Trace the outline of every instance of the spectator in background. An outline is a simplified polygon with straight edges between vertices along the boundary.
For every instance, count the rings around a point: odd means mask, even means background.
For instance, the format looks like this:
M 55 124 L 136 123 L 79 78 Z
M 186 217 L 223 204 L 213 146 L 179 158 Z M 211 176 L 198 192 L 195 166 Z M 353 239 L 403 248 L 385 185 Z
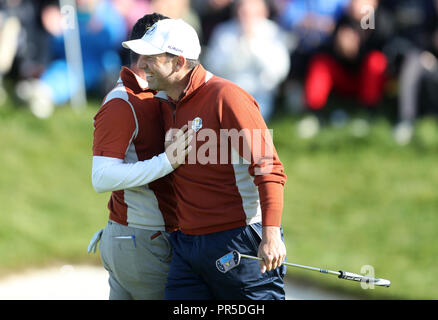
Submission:
M 343 13 L 350 0 L 273 0 L 276 19 L 281 26 L 290 33 L 291 37 L 296 38 L 296 48 L 293 50 L 291 60 L 292 64 L 291 71 L 293 76 L 299 77 L 304 75 L 308 59 L 324 45 L 331 35 L 339 18 Z
M 19 19 L 15 16 L 9 16 L 5 8 L 1 7 L 0 16 L 0 106 L 6 102 L 8 94 L 6 90 L 3 86 L 3 78 L 10 70 L 12 66 L 18 47 L 18 42 L 21 25 Z
M 218 24 L 227 21 L 232 18 L 232 4 L 234 0 L 192 0 L 193 5 L 197 12 L 199 16 L 202 29 L 202 34 L 199 35 L 202 46 L 206 46 L 209 42 L 210 37 L 213 30 Z
M 287 81 L 282 85 L 281 94 L 284 99 L 286 108 L 294 113 L 301 112 L 304 108 L 304 103 L 302 98 L 303 86 L 302 84 L 310 57 L 317 53 L 324 44 L 329 40 L 332 33 L 339 18 L 343 13 L 350 0 L 272 0 L 273 16 L 276 21 L 288 32 L 287 43 L 290 53 L 291 66 Z
M 364 23 L 364 13 L 363 8 L 367 8 L 369 13 L 374 16 L 378 6 L 378 0 L 352 0 L 345 14 L 339 21 L 332 36 L 332 40 L 328 44 L 321 52 L 312 57 L 310 61 L 305 81 L 305 100 L 307 107 L 314 111 L 320 110 L 325 106 L 329 96 L 333 89 L 339 94 L 345 97 L 351 97 L 355 99 L 362 105 L 369 108 L 375 107 L 382 98 L 386 76 L 387 59 L 380 49 L 382 44 L 375 28 Z
M 145 14 L 153 12 L 151 5 L 149 0 L 112 0 L 113 4 L 116 9 L 123 17 L 125 21 L 127 30 L 131 30 L 138 20 Z
M 219 24 L 213 31 L 204 60 L 207 68 L 216 75 L 232 81 L 248 92 L 258 101 L 262 115 L 265 121 L 269 121 L 274 112 L 276 95 L 279 86 L 287 77 L 290 66 L 289 53 L 284 41 L 284 35 L 276 23 L 268 19 L 269 12 L 266 2 L 262 0 L 236 0 L 235 5 L 235 19 Z
M 131 30 L 137 21 L 146 14 L 150 14 L 153 13 L 149 0 L 112 0 L 115 8 L 120 14 L 123 18 L 125 22 L 127 30 Z M 124 50 L 123 51 L 121 46 L 119 52 L 121 59 L 122 65 L 126 65 L 130 63 L 129 52 L 130 51 Z M 126 35 L 126 39 L 129 37 Z
M 202 34 L 201 22 L 197 12 L 191 8 L 191 0 L 151 0 L 150 3 L 153 12 L 159 12 L 173 19 L 182 19 L 188 23 L 196 30 L 198 34 Z
M 121 62 L 118 52 L 121 43 L 126 37 L 127 31 L 124 19 L 109 0 L 77 0 L 77 16 L 80 38 L 85 87 L 87 91 L 107 89 L 106 83 L 113 83 L 118 74 Z M 51 43 L 52 47 L 53 59 L 41 76 L 31 83 L 27 82 L 21 84 L 17 88 L 25 99 L 29 101 L 31 110 L 37 117 L 45 118 L 50 116 L 55 105 L 61 105 L 67 102 L 71 97 L 73 88 L 73 93 L 79 89 L 74 86 L 74 79 L 69 79 L 69 75 L 64 46 L 63 27 L 63 17 L 59 7 L 54 5 L 46 7 L 42 15 L 43 22 L 46 28 L 52 35 Z
M 412 1 L 408 0 L 392 1 L 385 0 L 382 4 L 391 24 L 393 34 L 385 49 L 389 58 L 392 75 L 398 76 L 399 86 L 397 124 L 394 129 L 394 137 L 397 143 L 404 145 L 410 142 L 414 132 L 414 121 L 420 114 L 437 113 L 438 109 L 437 93 L 438 87 L 438 65 L 437 61 L 438 47 L 438 0 L 420 0 Z
M 50 57 L 50 50 L 48 46 L 49 35 L 43 27 L 41 20 L 41 12 L 43 8 L 49 1 L 14 0 L 0 1 L 0 104 L 6 100 L 6 91 L 2 87 L 2 78 L 7 75 L 15 81 L 22 79 L 34 78 L 39 76 L 48 64 Z

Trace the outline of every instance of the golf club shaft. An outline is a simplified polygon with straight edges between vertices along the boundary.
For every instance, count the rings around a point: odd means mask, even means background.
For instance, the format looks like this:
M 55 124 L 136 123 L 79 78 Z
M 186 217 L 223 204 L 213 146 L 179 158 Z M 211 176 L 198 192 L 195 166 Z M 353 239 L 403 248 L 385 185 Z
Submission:
M 339 276 L 340 274 L 340 272 L 323 269 L 318 268 L 314 267 L 297 264 L 286 262 L 282 262 L 282 264 L 294 267 L 302 268 L 305 269 L 315 271 L 322 273 L 328 273 Z M 262 261 L 263 261 L 263 259 L 259 257 L 252 256 L 243 254 L 240 254 L 241 257 L 251 259 Z
M 375 284 L 375 285 L 389 287 L 390 285 L 390 281 L 385 279 L 373 278 L 365 276 L 358 274 L 342 271 L 334 271 L 326 269 L 322 269 L 314 267 L 297 264 L 286 262 L 281 263 L 288 266 L 296 267 L 308 270 L 315 271 L 322 273 L 335 275 L 339 277 L 337 278 L 343 279 L 361 282 L 367 282 Z M 259 257 L 251 256 L 250 255 L 240 254 L 242 258 L 254 259 L 255 260 L 263 261 L 263 259 Z

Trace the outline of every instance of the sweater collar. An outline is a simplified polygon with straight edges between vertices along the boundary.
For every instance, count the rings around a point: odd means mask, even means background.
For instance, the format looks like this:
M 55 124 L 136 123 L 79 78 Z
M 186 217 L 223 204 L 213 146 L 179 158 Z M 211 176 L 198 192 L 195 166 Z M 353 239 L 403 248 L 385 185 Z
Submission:
M 120 73 L 120 77 L 121 81 L 125 84 L 135 93 L 139 93 L 147 91 L 153 91 L 148 88 L 148 84 L 146 80 L 143 79 L 132 71 L 132 70 L 124 66 L 123 66 L 121 71 Z
M 213 74 L 206 70 L 204 68 L 202 65 L 197 65 L 191 72 L 188 84 L 183 91 L 182 96 L 178 101 L 174 101 L 169 97 L 165 91 L 159 91 L 155 96 L 155 97 L 167 100 L 172 102 L 176 104 L 181 102 L 189 97 L 212 78 Z

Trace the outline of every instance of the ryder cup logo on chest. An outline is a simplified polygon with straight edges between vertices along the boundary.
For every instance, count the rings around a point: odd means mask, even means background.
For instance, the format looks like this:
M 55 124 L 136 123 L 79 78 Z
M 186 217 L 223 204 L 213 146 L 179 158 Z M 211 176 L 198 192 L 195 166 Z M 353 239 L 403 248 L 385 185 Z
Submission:
M 191 125 L 192 129 L 196 132 L 199 131 L 202 127 L 202 119 L 200 117 L 196 117 L 192 122 L 192 127 Z

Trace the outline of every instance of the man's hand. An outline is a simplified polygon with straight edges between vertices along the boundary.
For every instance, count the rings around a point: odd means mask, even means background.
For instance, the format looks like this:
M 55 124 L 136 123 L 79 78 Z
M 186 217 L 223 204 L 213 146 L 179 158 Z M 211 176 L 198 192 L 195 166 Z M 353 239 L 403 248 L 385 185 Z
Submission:
M 185 159 L 189 152 L 191 151 L 192 147 L 190 143 L 193 138 L 194 134 L 194 130 L 188 130 L 188 126 L 184 125 L 181 129 L 171 129 L 166 133 L 164 147 L 165 145 L 165 152 L 168 159 L 174 169 L 178 168 L 179 166 L 185 162 Z
M 258 256 L 264 260 L 260 262 L 260 268 L 262 273 L 277 268 L 285 260 L 286 256 L 286 249 L 284 243 L 281 238 L 280 227 L 270 226 L 264 226 L 262 233 L 262 240 L 259 246 Z

